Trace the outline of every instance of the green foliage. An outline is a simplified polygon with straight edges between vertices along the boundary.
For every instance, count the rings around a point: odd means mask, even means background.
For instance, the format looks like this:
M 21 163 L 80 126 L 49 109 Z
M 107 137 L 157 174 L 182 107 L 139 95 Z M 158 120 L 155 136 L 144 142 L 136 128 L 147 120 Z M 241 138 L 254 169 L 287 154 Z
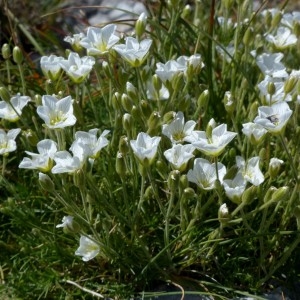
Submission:
M 60 37 L 51 35 L 51 29 L 38 31 L 37 24 L 26 24 L 26 20 L 19 20 L 5 2 L 7 21 L 14 26 L 9 28 L 0 68 L 1 99 L 6 100 L 18 93 L 31 98 L 14 123 L 1 118 L 1 130 L 21 128 L 22 132 L 17 138 L 17 150 L 3 156 L 0 180 L 0 297 L 5 296 L 9 299 L 90 299 L 93 294 L 118 299 L 124 299 L 139 295 L 149 298 L 155 293 L 140 293 L 153 289 L 162 282 L 167 282 L 199 294 L 210 294 L 221 300 L 239 294 L 256 293 L 266 286 L 271 278 L 283 273 L 288 278 L 299 278 L 299 255 L 296 250 L 300 243 L 299 184 L 299 99 L 299 82 L 293 88 L 292 100 L 289 104 L 293 114 L 280 136 L 269 132 L 260 143 L 254 144 L 242 133 L 242 124 L 254 121 L 258 108 L 268 101 L 261 95 L 257 86 L 264 79 L 251 52 L 255 48 L 258 54 L 276 52 L 264 38 L 265 32 L 274 32 L 278 25 L 263 21 L 259 12 L 253 13 L 249 1 L 229 1 L 207 8 L 207 1 L 195 1 L 191 10 L 184 1 L 163 1 L 146 5 L 149 12 L 144 38 L 152 38 L 152 46 L 145 63 L 138 67 L 132 67 L 113 50 L 98 57 L 89 76 L 82 83 L 75 83 L 63 71 L 55 81 L 45 77 L 38 64 L 33 63 L 28 54 L 34 51 L 37 55 L 52 54 L 67 56 Z M 206 157 L 199 150 L 194 152 L 196 158 L 205 157 L 216 165 L 220 162 L 228 167 L 226 179 L 233 179 L 236 173 L 236 156 L 242 156 L 245 160 L 259 156 L 264 182 L 253 186 L 249 182 L 242 197 L 236 201 L 230 201 L 220 180 L 215 182 L 214 190 L 204 190 L 188 179 L 187 172 L 193 168 L 193 158 L 179 172 L 166 159 L 163 152 L 172 147 L 172 142 L 162 132 L 163 125 L 173 122 L 174 112 L 183 111 L 186 120 L 196 121 L 195 129 L 205 131 L 212 139 L 213 119 L 219 124 L 224 123 L 238 135 L 218 157 Z M 57 143 L 59 150 L 69 150 L 78 131 L 87 131 L 94 128 L 111 131 L 108 136 L 109 144 L 92 158 L 87 159 L 76 171 L 54 174 L 49 170 L 43 172 L 48 176 L 42 180 L 37 171 L 18 168 L 23 158 L 30 155 L 24 151 L 37 153 L 36 144 L 43 139 L 51 139 Z M 149 100 L 147 81 L 152 81 L 160 89 L 162 81 L 154 76 L 156 66 L 183 55 L 189 57 L 199 53 L 205 66 L 179 73 L 174 81 L 164 82 L 169 92 L 168 100 Z M 71 95 L 77 121 L 74 126 L 57 129 L 47 127 L 37 113 L 37 107 L 41 105 L 43 96 L 54 94 L 58 100 Z M 129 141 L 135 140 L 140 132 L 161 138 L 155 159 L 138 160 Z M 89 237 L 99 248 L 98 255 L 86 262 L 74 254 L 79 245 L 79 237 Z M 300 64 L 296 46 L 285 47 L 283 60 L 288 72 L 299 69 Z M 43 1 L 42 13 L 51 15 L 60 2 Z M 284 167 L 270 171 L 270 159 L 276 156 L 284 161 Z M 19 45 L 16 51 L 15 38 L 20 32 L 29 38 L 30 45 Z M 64 216 L 74 216 L 73 224 L 56 228 Z M 220 207 L 227 204 L 228 212 L 221 216 Z M 23 56 L 13 60 L 13 49 Z M 80 56 L 86 55 L 85 49 L 79 49 Z M 236 19 L 236 28 L 229 22 Z M 232 54 L 227 46 L 235 49 Z M 134 87 L 129 89 L 127 82 Z

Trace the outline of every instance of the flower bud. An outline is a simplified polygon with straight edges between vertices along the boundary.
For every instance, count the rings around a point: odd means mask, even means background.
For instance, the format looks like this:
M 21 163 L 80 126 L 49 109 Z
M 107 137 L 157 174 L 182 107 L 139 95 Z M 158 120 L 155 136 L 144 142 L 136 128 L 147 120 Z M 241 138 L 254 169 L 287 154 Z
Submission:
M 263 202 L 266 203 L 270 201 L 271 201 L 272 195 L 276 192 L 274 191 L 278 191 L 276 190 L 278 189 L 273 186 L 271 186 L 267 191 L 264 197 Z
M 120 107 L 121 101 L 121 94 L 119 92 L 115 92 L 112 97 L 112 98 L 111 102 L 113 109 L 117 111 L 121 109 L 121 105 Z
M 183 175 L 181 175 L 179 185 L 180 183 L 180 188 L 183 189 L 187 188 L 189 185 L 188 178 L 187 180 L 187 175 L 185 174 Z
M 258 112 L 259 103 L 256 101 L 252 103 L 250 107 L 249 118 L 250 120 L 254 119 Z
M 152 135 L 156 133 L 156 131 L 160 125 L 161 120 L 161 116 L 160 116 L 159 112 L 153 111 L 149 118 L 147 123 L 148 127 L 147 133 L 150 135 Z
M 228 208 L 225 202 L 224 204 L 223 204 L 219 207 L 218 214 L 218 219 L 221 225 L 222 226 L 224 227 L 228 222 L 230 218 L 230 216 Z
M 178 110 L 181 111 L 186 111 L 190 105 L 191 102 L 190 99 L 191 98 L 189 94 L 186 94 L 185 96 L 180 99 L 178 106 Z
M 126 91 L 128 96 L 132 99 L 133 99 L 133 100 L 138 98 L 138 92 L 135 86 L 129 82 L 127 82 L 126 85 Z
M 196 194 L 193 188 L 189 187 L 185 189 L 184 190 L 184 194 L 186 198 L 191 198 L 195 197 Z
M 122 107 L 123 107 L 125 111 L 130 112 L 132 108 L 133 104 L 133 103 L 127 94 L 122 94 L 121 99 Z
M 120 152 L 117 153 L 116 162 L 116 171 L 119 176 L 123 179 L 125 178 L 126 174 L 126 165 L 124 155 Z
M 147 187 L 144 194 L 144 198 L 145 200 L 149 200 L 153 198 L 154 198 L 154 194 L 152 186 L 151 185 Z
M 170 172 L 168 178 L 168 185 L 169 189 L 173 191 L 178 188 L 178 186 L 180 178 L 180 172 L 178 170 L 174 170 Z
M 209 98 L 209 92 L 208 90 L 204 90 L 200 95 L 197 102 L 198 104 L 201 115 L 204 116 L 205 113 L 207 109 Z
M 280 22 L 282 18 L 283 13 L 281 11 L 277 11 L 273 18 L 271 22 L 271 28 L 273 29 L 278 27 L 278 25 Z
M 148 102 L 144 100 L 141 100 L 140 105 L 140 107 L 144 116 L 147 118 L 149 118 L 150 114 L 151 116 L 152 110 Z
M 162 87 L 162 83 L 161 79 L 156 75 L 158 74 L 154 74 L 152 77 L 152 83 L 154 88 L 159 95 L 159 92 Z
M 37 136 L 36 132 L 32 131 L 34 130 L 29 129 L 22 131 L 22 136 L 24 136 L 27 141 L 31 146 L 35 147 L 39 141 L 39 140 Z
M 188 3 L 183 9 L 181 16 L 181 18 L 185 19 L 190 15 L 192 11 L 192 8 Z
M 0 87 L 0 95 L 1 99 L 5 101 L 6 102 L 10 102 L 11 97 L 9 91 L 4 87 Z
M 36 94 L 33 99 L 35 103 L 36 106 L 42 105 L 42 96 L 38 94 Z
M 272 195 L 271 200 L 272 202 L 285 201 L 289 196 L 289 188 L 286 186 L 282 187 L 281 187 L 276 190 Z
M 140 39 L 144 32 L 146 27 L 147 17 L 145 13 L 143 12 L 139 17 L 137 21 L 136 20 L 135 29 L 136 35 L 138 39 Z
M 269 82 L 267 88 L 268 94 L 272 95 L 271 96 L 275 94 L 276 92 L 276 88 L 274 83 L 273 82 Z
M 173 120 L 174 122 L 175 115 L 176 117 L 176 112 L 172 111 L 170 111 L 166 113 L 163 117 L 163 123 L 166 124 L 170 124 Z
M 55 85 L 51 79 L 47 79 L 49 80 L 46 80 L 45 85 L 46 92 L 48 95 L 52 95 L 55 94 Z
M 53 192 L 55 189 L 54 183 L 53 182 L 49 176 L 45 174 L 40 172 L 39 175 L 39 182 L 43 190 L 50 192 Z
M 17 46 L 16 45 L 13 49 L 13 59 L 16 64 L 21 64 L 23 60 L 23 55 L 20 48 Z
M 119 151 L 123 156 L 128 153 L 129 150 L 128 139 L 126 136 L 122 136 L 119 141 Z
M 4 44 L 3 45 L 1 51 L 2 49 L 2 55 L 4 59 L 9 59 L 11 55 L 11 51 L 10 46 L 6 43 Z
M 206 128 L 206 135 L 208 140 L 211 140 L 212 136 L 212 131 L 216 126 L 217 125 L 214 119 L 213 118 L 211 119 L 210 120 Z
M 123 126 L 126 131 L 129 132 L 131 131 L 133 124 L 132 116 L 128 113 L 126 113 L 123 115 L 122 122 Z
M 285 82 L 284 87 L 284 93 L 287 94 L 293 91 L 296 86 L 296 85 L 298 82 L 298 78 L 294 77 L 296 76 L 292 76 Z
M 243 44 L 244 42 L 245 46 L 249 46 L 251 43 L 253 39 L 253 32 L 252 28 L 248 27 L 243 37 Z
M 268 169 L 270 177 L 274 179 L 278 174 L 280 170 L 280 168 L 283 163 L 283 161 L 279 159 L 275 158 L 271 158 L 269 165 L 269 171 Z
M 166 178 L 168 169 L 168 167 L 164 161 L 158 160 L 156 162 L 156 168 L 157 170 L 163 178 Z
M 242 202 L 247 205 L 253 202 L 257 195 L 257 188 L 256 186 L 252 186 L 250 187 L 244 191 L 243 195 L 242 196 Z

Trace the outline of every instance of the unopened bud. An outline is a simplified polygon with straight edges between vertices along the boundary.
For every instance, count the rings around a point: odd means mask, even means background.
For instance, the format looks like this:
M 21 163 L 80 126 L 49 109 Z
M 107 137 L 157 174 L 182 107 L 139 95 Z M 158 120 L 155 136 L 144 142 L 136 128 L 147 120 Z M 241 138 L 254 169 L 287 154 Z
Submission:
M 280 168 L 283 163 L 283 161 L 279 159 L 275 158 L 271 158 L 269 165 L 269 174 L 271 178 L 276 178 L 276 177 L 278 174 L 280 170 Z
M 128 153 L 129 150 L 128 139 L 126 136 L 122 136 L 119 141 L 119 151 L 123 156 Z
M 274 16 L 271 22 L 271 28 L 273 29 L 278 27 L 278 25 L 280 22 L 282 18 L 282 14 L 283 15 L 281 11 L 277 11 Z
M 266 203 L 270 201 L 271 201 L 272 195 L 276 192 L 274 191 L 278 191 L 276 190 L 278 189 L 273 186 L 271 186 L 267 191 L 264 197 L 263 202 Z
M 178 188 L 178 186 L 180 178 L 180 172 L 178 170 L 174 170 L 170 172 L 168 178 L 168 186 L 170 190 L 174 190 Z
M 179 185 L 180 183 L 180 188 L 183 189 L 187 188 L 189 184 L 189 182 L 187 178 L 187 175 L 185 174 L 183 175 L 181 175 Z
M 218 219 L 221 225 L 223 226 L 227 224 L 230 218 L 230 216 L 228 208 L 225 202 L 224 204 L 223 204 L 219 207 L 218 214 Z
M 13 59 L 16 64 L 21 64 L 23 60 L 23 55 L 20 48 L 17 46 L 16 45 L 13 49 Z
M 174 121 L 175 115 L 176 117 L 176 112 L 172 111 L 170 111 L 166 113 L 163 117 L 163 123 L 165 124 L 169 124 Z
M 242 202 L 247 205 L 253 202 L 254 200 L 257 196 L 257 188 L 256 186 L 252 186 L 250 187 L 244 191 L 243 195 L 242 196 Z
M 252 28 L 248 27 L 243 37 L 243 43 L 247 46 L 249 46 L 253 39 L 253 32 Z
M 129 113 L 125 113 L 123 116 L 122 121 L 123 126 L 126 131 L 128 132 L 132 129 L 133 123 L 132 117 Z
M 276 190 L 273 194 L 271 200 L 273 202 L 284 201 L 288 198 L 289 194 L 289 188 L 286 186 L 282 187 L 281 187 Z
M 184 194 L 186 198 L 193 198 L 196 194 L 194 189 L 190 187 L 189 187 L 185 189 L 184 190 Z
M 5 101 L 6 102 L 10 102 L 11 97 L 9 91 L 4 87 L 0 87 L 0 95 L 1 99 Z
M 140 105 L 140 107 L 144 116 L 147 118 L 149 118 L 152 112 L 152 110 L 148 102 L 149 101 L 141 100 Z
M 112 102 L 111 100 L 112 106 L 114 109 L 115 110 L 120 110 L 121 106 L 120 107 L 121 101 L 121 94 L 119 92 L 115 92 L 112 97 Z
M 53 182 L 49 176 L 45 174 L 40 172 L 39 175 L 39 182 L 41 186 L 45 191 L 52 192 L 55 190 L 55 187 Z
M 234 112 L 235 108 L 235 102 L 231 93 L 232 92 L 227 91 L 226 93 L 225 91 L 224 102 L 225 109 L 230 115 Z
M 288 94 L 293 91 L 296 86 L 296 85 L 298 82 L 298 78 L 294 77 L 296 76 L 292 76 L 285 82 L 284 87 L 284 93 L 287 94 Z
M 160 125 L 161 120 L 161 116 L 160 116 L 159 112 L 154 111 L 150 116 L 147 123 L 148 127 L 148 129 L 147 133 L 151 135 L 156 133 L 156 131 Z
M 197 102 L 199 107 L 200 112 L 202 116 L 204 115 L 207 109 L 209 98 L 209 92 L 208 90 L 204 90 L 200 95 Z
M 11 55 L 11 51 L 10 46 L 6 43 L 4 44 L 3 45 L 1 51 L 2 49 L 2 55 L 4 59 L 9 59 Z
M 139 17 L 137 21 L 136 20 L 135 28 L 136 36 L 140 39 L 144 32 L 146 27 L 147 17 L 145 13 L 143 12 Z
M 126 85 L 126 91 L 128 96 L 132 99 L 136 99 L 138 97 L 138 93 L 136 87 L 132 84 L 129 82 L 127 82 Z
M 126 174 L 126 165 L 124 155 L 120 152 L 117 153 L 116 162 L 116 171 L 119 176 L 123 179 L 125 178 Z
M 130 112 L 132 108 L 133 104 L 132 100 L 130 98 L 127 94 L 122 94 L 121 99 L 122 107 L 123 107 L 125 111 Z

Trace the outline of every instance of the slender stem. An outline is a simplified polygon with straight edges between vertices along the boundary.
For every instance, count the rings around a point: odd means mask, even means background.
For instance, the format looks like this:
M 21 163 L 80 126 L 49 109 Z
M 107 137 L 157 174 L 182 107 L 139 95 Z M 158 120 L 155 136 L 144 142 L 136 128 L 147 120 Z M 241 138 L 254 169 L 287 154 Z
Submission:
M 294 178 L 297 184 L 299 184 L 299 181 L 297 171 L 295 168 L 295 166 L 293 162 L 293 159 L 288 149 L 284 140 L 284 138 L 282 134 L 280 134 L 279 137 L 280 139 L 284 149 L 287 154 L 291 167 L 292 170 L 294 175 Z

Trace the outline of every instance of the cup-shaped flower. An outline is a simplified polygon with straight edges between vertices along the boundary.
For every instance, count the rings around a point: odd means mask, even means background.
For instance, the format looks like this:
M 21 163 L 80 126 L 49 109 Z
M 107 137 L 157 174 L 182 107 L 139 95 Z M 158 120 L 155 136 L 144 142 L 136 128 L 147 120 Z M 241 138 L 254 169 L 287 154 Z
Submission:
M 87 49 L 87 54 L 90 55 L 102 55 L 108 52 L 112 46 L 116 44 L 119 40 L 119 36 L 115 35 L 116 25 L 112 24 L 107 25 L 103 27 L 103 28 L 91 27 L 88 28 L 86 37 L 81 40 L 80 43 L 81 46 Z
M 257 145 L 262 141 L 267 131 L 264 127 L 258 124 L 250 122 L 244 124 L 242 124 L 243 128 L 242 131 L 249 139 L 252 144 Z
M 38 115 L 44 120 L 45 126 L 51 129 L 64 128 L 69 126 L 73 126 L 76 122 L 76 118 L 73 113 L 73 108 L 71 95 L 61 99 L 57 99 L 55 96 L 47 95 L 42 96 L 42 106 L 38 106 L 37 111 Z
M 174 144 L 172 148 L 165 151 L 164 155 L 166 158 L 171 164 L 173 168 L 182 171 L 185 169 L 188 162 L 193 156 L 194 158 L 193 152 L 195 149 L 194 145 L 188 144 L 184 145 L 180 144 Z
M 22 130 L 18 128 L 16 129 L 12 129 L 7 132 L 7 133 L 2 129 L 0 129 L 0 155 L 7 155 L 11 152 L 15 151 L 17 148 L 16 142 L 15 140 L 17 136 L 21 131 Z
M 138 159 L 140 163 L 148 165 L 152 162 L 157 152 L 157 150 L 161 137 L 156 137 L 158 136 L 152 137 L 147 134 L 148 133 L 140 132 L 138 135 L 136 140 L 130 140 L 130 145 L 135 155 Z
M 267 53 L 263 53 L 256 58 L 256 62 L 261 71 L 265 74 L 263 75 L 268 75 L 274 78 L 284 78 L 288 76 L 288 74 L 286 71 L 286 67 L 280 62 L 284 55 L 281 53 L 273 53 L 271 54 Z
M 237 175 L 232 179 L 224 179 L 223 181 L 223 185 L 225 192 L 226 196 L 235 203 L 238 204 L 241 202 L 241 198 L 243 193 L 245 190 L 246 186 L 246 182 L 244 178 L 241 173 L 237 173 Z
M 257 186 L 264 182 L 264 176 L 260 169 L 259 164 L 259 157 L 254 157 L 250 158 L 246 163 L 245 161 L 242 157 L 238 156 L 236 158 L 236 163 L 239 170 L 238 173 L 242 173 L 241 174 L 246 181 L 249 182 L 254 185 Z
M 187 64 L 185 59 L 183 64 L 182 59 L 178 59 L 178 61 L 174 60 L 170 60 L 165 63 L 166 64 L 160 63 L 160 62 L 156 64 L 156 70 L 155 72 L 160 79 L 165 83 L 169 83 L 168 82 L 172 83 L 175 79 L 179 73 L 185 73 L 187 69 Z
M 212 129 L 211 136 L 207 136 L 207 133 L 204 131 L 196 131 L 192 134 L 196 134 L 196 137 L 195 137 L 193 142 L 192 143 L 196 148 L 208 156 L 216 157 L 220 155 L 223 151 L 229 142 L 233 141 L 231 140 L 238 134 L 233 132 L 227 131 L 227 126 L 226 124 L 222 124 Z
M 80 244 L 79 248 L 75 251 L 75 255 L 82 256 L 82 260 L 84 261 L 88 261 L 94 258 L 99 254 L 100 250 L 100 246 L 89 237 L 81 235 L 80 240 Z
M 56 164 L 52 169 L 51 172 L 54 174 L 67 173 L 71 174 L 75 172 L 76 171 L 81 169 L 83 164 L 83 160 L 82 162 L 79 157 L 75 156 L 73 156 L 67 151 L 59 151 L 55 153 L 54 158 L 53 158 Z
M 296 35 L 292 33 L 290 29 L 285 27 L 279 27 L 275 36 L 271 34 L 267 34 L 266 36 L 266 40 L 271 43 L 280 51 L 288 47 L 297 43 L 297 39 Z
M 202 189 L 206 190 L 210 190 L 214 189 L 216 180 L 219 178 L 221 184 L 226 173 L 226 167 L 221 163 L 217 163 L 218 175 L 219 176 L 217 176 L 215 163 L 210 163 L 207 159 L 198 158 L 194 160 L 194 165 L 193 169 L 188 171 L 187 175 L 188 181 L 192 182 L 199 186 Z
M 101 149 L 107 146 L 109 142 L 107 138 L 105 137 L 109 132 L 109 130 L 104 130 L 100 136 L 101 137 L 97 138 L 97 134 L 99 130 L 97 128 L 93 129 L 92 129 L 87 132 L 81 131 L 76 132 L 75 135 L 75 140 L 72 145 L 70 149 L 73 153 L 73 150 L 76 146 L 76 144 L 81 144 L 82 148 L 87 147 L 89 148 L 91 153 L 92 153 L 91 158 L 95 158 L 99 156 L 99 153 Z
M 57 143 L 49 139 L 44 139 L 37 144 L 37 147 L 38 153 L 33 153 L 28 151 L 24 151 L 27 152 L 25 153 L 31 156 L 31 158 L 26 157 L 24 158 L 23 159 L 19 165 L 19 168 L 30 169 L 36 169 L 41 171 L 42 172 L 46 172 L 50 171 L 53 165 L 53 159 L 54 155 L 57 151 Z
M 72 52 L 68 55 L 68 59 L 65 59 L 60 62 L 60 64 L 62 68 L 71 79 L 74 83 L 81 83 L 90 73 L 95 63 L 95 61 L 94 57 L 88 56 L 83 57 L 81 58 L 78 53 Z
M 163 134 L 169 138 L 173 144 L 177 143 L 181 143 L 185 141 L 189 141 L 189 137 L 193 132 L 195 125 L 196 127 L 196 122 L 192 120 L 185 122 L 184 116 L 183 112 L 179 111 L 174 117 L 174 119 L 171 123 L 162 125 L 162 134 Z
M 264 127 L 269 132 L 274 134 L 278 134 L 282 133 L 288 121 L 292 114 L 292 110 L 290 109 L 288 104 L 285 102 L 280 102 L 276 103 L 271 106 L 262 106 L 258 108 L 258 116 L 254 119 L 254 123 L 258 124 Z
M 62 68 L 61 67 L 60 62 L 64 60 L 64 58 L 63 57 L 59 57 L 55 55 L 52 55 L 48 56 L 42 56 L 40 60 L 40 65 L 44 76 L 51 80 L 57 80 L 60 74 Z
M 139 42 L 138 40 L 132 37 L 127 37 L 125 40 L 125 45 L 123 44 L 116 45 L 112 48 L 121 55 L 131 66 L 136 67 L 140 66 L 145 60 L 146 59 L 149 52 L 150 46 L 151 48 L 152 40 L 150 39 L 146 39 Z
M 30 96 L 21 96 L 19 93 L 11 98 L 9 104 L 5 101 L 0 101 L 0 118 L 2 118 L 7 120 L 11 122 L 14 122 L 18 121 L 22 113 L 22 110 L 27 104 L 30 100 Z

